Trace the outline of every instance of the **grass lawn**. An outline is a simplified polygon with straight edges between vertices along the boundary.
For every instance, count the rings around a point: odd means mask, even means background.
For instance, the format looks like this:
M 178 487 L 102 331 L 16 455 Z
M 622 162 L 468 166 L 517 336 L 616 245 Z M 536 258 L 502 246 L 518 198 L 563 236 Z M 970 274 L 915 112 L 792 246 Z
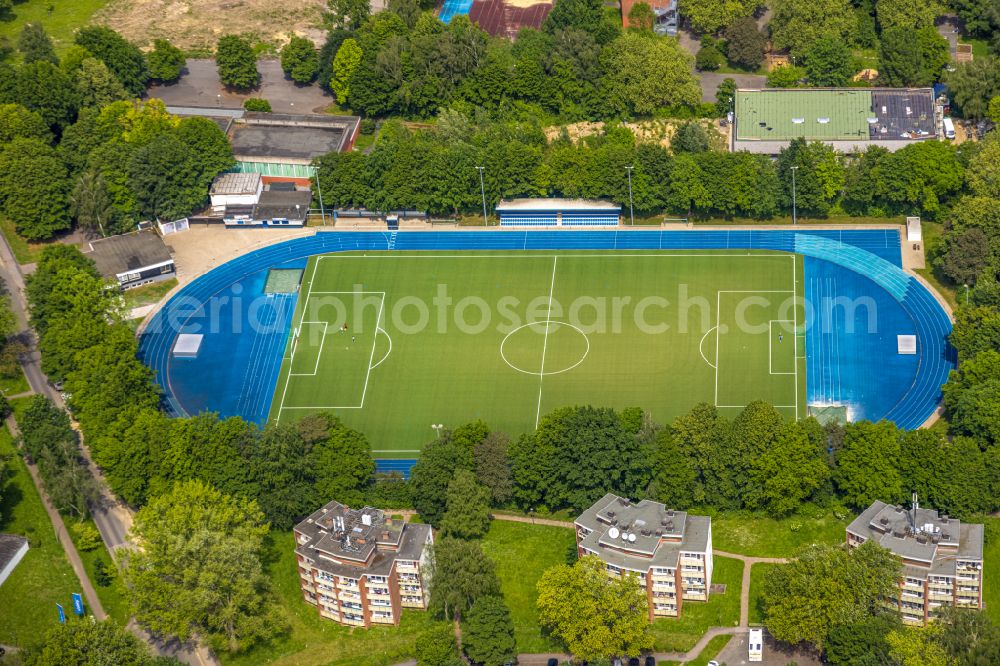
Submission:
M 971 39 L 963 38 L 961 41 L 972 45 L 972 51 L 974 59 L 981 59 L 989 57 L 989 41 L 982 39 Z
M 23 461 L 14 448 L 12 439 L 5 427 L 0 432 L 0 457 L 6 460 L 3 486 L 0 490 L 0 532 L 28 536 L 30 543 L 29 551 L 0 589 L 0 643 L 25 647 L 39 638 L 44 631 L 59 623 L 55 603 L 61 603 L 68 614 L 72 612 L 71 593 L 80 591 L 79 582 L 67 560 Z
M 767 400 L 787 416 L 805 416 L 804 340 L 793 332 L 803 317 L 793 298 L 797 276 L 801 279 L 802 257 L 785 253 L 686 250 L 619 253 L 592 252 L 344 253 L 310 258 L 306 269 L 270 413 L 271 422 L 289 422 L 313 411 L 329 411 L 367 435 L 378 458 L 412 458 L 427 440 L 431 423 L 456 424 L 478 417 L 513 436 L 535 429 L 540 416 L 565 405 L 600 404 L 618 409 L 642 404 L 657 422 L 667 422 L 700 402 L 713 402 L 730 418 L 755 398 Z M 682 297 L 705 305 L 671 310 L 669 304 Z M 438 378 L 430 388 L 426 378 Z
M 986 517 L 983 521 L 985 526 L 984 566 L 983 597 L 986 612 L 995 624 L 1000 625 L 1000 575 L 989 573 L 1000 571 L 1000 518 L 994 517 Z M 980 522 L 978 518 L 975 522 Z
M 368 630 L 347 628 L 320 617 L 315 607 L 308 604 L 302 598 L 294 552 L 294 537 L 290 532 L 272 532 L 267 559 L 268 574 L 277 597 L 278 605 L 291 627 L 289 634 L 273 643 L 239 655 L 219 654 L 223 663 L 240 665 L 279 664 L 302 666 L 316 665 L 387 666 L 413 658 L 415 639 L 434 623 L 429 613 L 418 611 L 404 611 L 400 627 L 374 627 Z
M 20 394 L 30 390 L 29 384 L 22 370 L 18 367 L 17 374 L 13 377 L 0 376 L 0 392 L 7 396 Z
M 751 571 L 751 579 L 749 597 L 749 621 L 750 625 L 761 625 L 763 622 L 762 614 L 759 605 L 762 592 L 763 582 L 773 570 L 784 565 L 767 563 L 757 563 L 752 566 Z
M 930 283 L 945 299 L 953 307 L 957 307 L 959 294 L 964 297 L 964 288 L 960 285 L 956 285 L 936 271 L 931 264 L 934 258 L 939 252 L 943 245 L 943 224 L 935 222 L 922 221 L 921 225 L 924 241 L 925 254 L 927 258 L 927 267 L 915 271 Z
M 107 587 L 101 587 L 97 585 L 94 571 L 94 566 L 98 559 L 102 559 L 109 570 L 114 573 L 116 568 L 104 545 L 89 551 L 82 550 L 79 546 L 79 541 L 71 527 L 73 520 L 64 517 L 68 530 L 80 556 L 88 575 L 96 590 L 106 613 L 120 624 L 126 624 L 130 615 L 127 603 L 117 575 L 111 585 Z M 85 521 L 96 529 L 93 520 L 89 519 Z
M 16 419 L 20 419 L 30 404 L 34 396 L 26 396 L 20 398 L 12 399 L 8 401 Z
M 171 279 L 132 289 L 126 291 L 122 294 L 125 307 L 129 309 L 157 303 L 172 289 L 178 285 L 176 278 Z
M 726 594 L 711 595 L 708 602 L 688 601 L 683 602 L 680 618 L 659 618 L 652 625 L 656 651 L 667 651 L 686 652 L 694 646 L 708 628 L 716 626 L 737 626 L 739 622 L 740 598 L 743 565 L 741 561 L 715 555 L 712 584 L 727 584 Z
M 849 521 L 841 521 L 829 514 L 819 519 L 797 516 L 780 519 L 736 514 L 730 516 L 720 515 L 713 518 L 712 523 L 713 546 L 716 550 L 757 557 L 792 557 L 803 547 L 812 544 L 830 544 L 843 542 L 845 538 L 845 528 Z
M 14 45 L 25 23 L 41 23 L 53 41 L 57 54 L 61 55 L 72 44 L 74 32 L 80 27 L 88 23 L 95 12 L 107 4 L 107 0 L 74 0 L 66 2 L 56 2 L 52 0 L 27 0 L 23 2 L 15 2 L 12 12 L 14 18 L 0 21 L 0 36 L 6 36 Z M 48 12 L 49 6 L 54 6 L 54 11 Z
M 555 641 L 542 636 L 537 617 L 537 581 L 548 568 L 571 561 L 575 554 L 575 537 L 573 529 L 494 520 L 489 532 L 483 541 L 483 549 L 496 564 L 503 594 L 512 614 L 515 630 L 518 652 L 539 653 L 558 650 L 560 645 Z
M 728 644 L 733 637 L 732 635 L 720 635 L 711 639 L 696 659 L 686 662 L 682 662 L 687 666 L 706 666 L 708 662 L 716 657 Z M 659 663 L 667 665 L 681 664 L 681 662 L 666 661 Z
M 30 243 L 16 233 L 15 226 L 13 222 L 5 217 L 0 216 L 0 233 L 3 233 L 11 248 L 17 262 L 21 264 L 28 264 L 36 262 L 45 246 L 44 244 Z M 0 22 L 0 31 L 6 24 Z

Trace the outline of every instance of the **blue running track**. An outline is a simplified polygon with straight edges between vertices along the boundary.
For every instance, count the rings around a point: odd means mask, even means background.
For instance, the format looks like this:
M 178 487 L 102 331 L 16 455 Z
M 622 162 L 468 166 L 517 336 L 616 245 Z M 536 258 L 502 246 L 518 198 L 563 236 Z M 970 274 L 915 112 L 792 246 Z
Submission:
M 473 5 L 473 0 L 445 0 L 439 14 L 439 18 L 443 23 L 448 24 L 455 15 L 468 15 Z
M 214 410 L 224 417 L 237 415 L 260 424 L 266 421 L 296 303 L 296 294 L 261 298 L 268 270 L 273 267 L 303 267 L 311 255 L 341 251 L 502 250 L 760 249 L 793 252 L 806 256 L 804 294 L 807 305 L 807 396 L 810 404 L 846 404 L 852 419 L 889 420 L 906 429 L 918 428 L 935 410 L 941 398 L 940 390 L 955 362 L 947 340 L 952 322 L 932 293 L 900 267 L 900 239 L 896 229 L 820 230 L 731 230 L 525 231 L 357 232 L 325 231 L 253 251 L 200 276 L 174 296 L 152 319 L 140 338 L 140 358 L 153 369 L 164 391 L 165 408 L 175 416 Z M 178 332 L 204 333 L 202 347 L 196 359 L 173 358 L 170 352 Z M 898 355 L 896 335 L 917 335 L 916 355 Z M 413 460 L 379 460 L 379 471 L 408 472 Z

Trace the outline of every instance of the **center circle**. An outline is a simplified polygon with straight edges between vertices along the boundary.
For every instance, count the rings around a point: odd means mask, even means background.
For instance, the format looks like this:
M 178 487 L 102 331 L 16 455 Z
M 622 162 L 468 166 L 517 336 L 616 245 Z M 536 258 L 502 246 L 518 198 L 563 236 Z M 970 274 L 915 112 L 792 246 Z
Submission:
M 500 355 L 504 362 L 513 369 L 524 374 L 539 376 L 555 375 L 567 372 L 582 364 L 590 350 L 589 337 L 578 327 L 570 323 L 554 320 L 541 320 L 519 326 L 506 335 L 500 345 Z

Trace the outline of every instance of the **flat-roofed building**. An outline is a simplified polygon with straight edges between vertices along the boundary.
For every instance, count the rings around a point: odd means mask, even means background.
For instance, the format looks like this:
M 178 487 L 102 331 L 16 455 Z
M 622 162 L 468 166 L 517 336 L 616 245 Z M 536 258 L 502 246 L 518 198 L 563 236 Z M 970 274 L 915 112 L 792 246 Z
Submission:
M 983 609 L 982 595 L 984 528 L 983 524 L 969 524 L 929 509 L 920 508 L 914 494 L 912 508 L 908 509 L 876 501 L 846 528 L 847 544 L 852 549 L 871 539 L 901 558 L 902 564 L 897 595 L 886 602 L 899 611 L 904 622 L 913 625 L 925 625 L 936 610 L 944 606 Z
M 621 207 L 608 201 L 555 198 L 522 198 L 502 201 L 495 208 L 501 227 L 606 227 L 617 226 L 620 221 Z
M 157 233 L 150 229 L 117 235 L 91 241 L 88 247 L 81 248 L 85 256 L 93 260 L 99 273 L 104 277 L 115 279 L 122 290 L 128 289 L 172 278 L 176 274 L 175 264 L 168 247 Z
M 405 522 L 387 517 L 380 510 L 368 507 L 355 511 L 334 500 L 295 526 L 296 556 L 304 601 L 317 607 L 321 616 L 345 625 L 369 627 L 373 624 L 398 625 L 403 608 L 425 609 L 429 599 L 429 558 L 433 537 L 430 525 Z
M 826 142 L 842 152 L 851 153 L 862 151 L 870 145 L 879 145 L 893 152 L 920 140 L 934 140 L 938 138 L 935 101 L 932 89 L 837 88 L 741 89 L 736 92 L 731 149 L 764 154 L 777 154 L 795 138 Z
M 683 601 L 707 601 L 710 594 L 713 566 L 711 517 L 693 515 L 667 508 L 662 504 L 647 500 L 634 503 L 610 492 L 581 514 L 575 521 L 577 548 L 580 556 L 595 555 L 605 563 L 608 575 L 614 577 L 635 574 L 648 601 L 650 622 L 657 617 L 676 617 L 681 615 Z

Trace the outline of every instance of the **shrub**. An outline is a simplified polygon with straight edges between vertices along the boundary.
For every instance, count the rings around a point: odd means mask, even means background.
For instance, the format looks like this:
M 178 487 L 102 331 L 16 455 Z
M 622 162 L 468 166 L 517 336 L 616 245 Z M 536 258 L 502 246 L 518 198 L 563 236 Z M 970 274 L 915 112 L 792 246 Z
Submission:
M 695 60 L 696 68 L 701 71 L 714 71 L 719 69 L 725 62 L 725 58 L 721 51 L 717 45 L 712 44 L 700 47 Z
M 273 111 L 270 103 L 267 99 L 251 97 L 246 99 L 243 104 L 245 110 L 253 112 L 264 112 L 269 113 Z
M 71 529 L 76 537 L 76 544 L 79 549 L 83 551 L 89 551 L 94 550 L 101 546 L 102 542 L 100 534 L 94 525 L 90 523 L 81 522 L 71 523 Z

